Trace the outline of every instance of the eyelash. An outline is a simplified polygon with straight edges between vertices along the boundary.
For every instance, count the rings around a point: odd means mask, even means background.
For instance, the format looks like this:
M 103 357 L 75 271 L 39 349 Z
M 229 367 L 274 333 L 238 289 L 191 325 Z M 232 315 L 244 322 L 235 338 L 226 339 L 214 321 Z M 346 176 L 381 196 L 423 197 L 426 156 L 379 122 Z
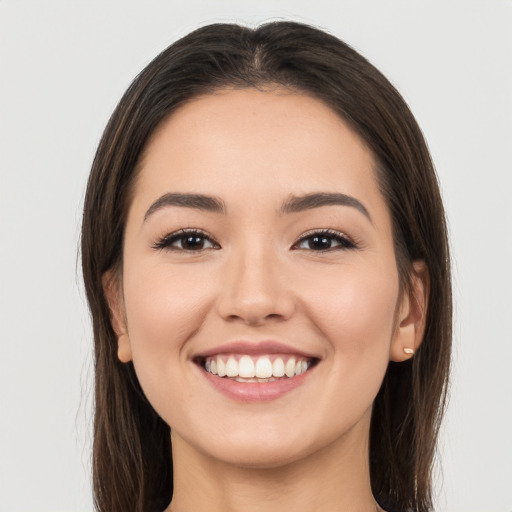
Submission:
M 325 229 L 321 230 L 313 230 L 304 234 L 293 244 L 292 249 L 296 247 L 303 242 L 315 238 L 331 239 L 340 244 L 338 246 L 315 250 L 310 248 L 305 250 L 310 250 L 314 252 L 328 252 L 336 250 L 349 250 L 358 248 L 358 244 L 346 235 L 344 233 L 331 229 Z
M 201 248 L 196 250 L 176 247 L 171 246 L 177 241 L 194 237 L 201 238 L 208 241 L 212 244 L 214 249 L 219 249 L 220 247 L 211 237 L 204 232 L 198 229 L 180 229 L 179 231 L 171 233 L 163 237 L 153 245 L 153 249 L 161 250 L 165 249 L 168 250 L 192 252 L 200 252 L 207 249 Z
M 220 249 L 220 246 L 206 233 L 198 229 L 180 229 L 179 231 L 171 233 L 163 237 L 154 244 L 153 248 L 157 250 L 166 250 L 192 252 L 200 252 L 210 249 Z M 292 246 L 292 250 L 300 250 L 298 246 L 302 243 L 314 238 L 318 238 L 329 239 L 338 243 L 340 245 L 317 250 L 309 248 L 305 249 L 313 252 L 322 253 L 337 250 L 348 250 L 358 248 L 358 244 L 346 235 L 341 232 L 331 229 L 323 229 L 321 230 L 313 230 L 302 235 Z M 202 247 L 198 249 L 187 249 L 183 247 L 175 247 L 171 245 L 180 240 L 183 242 L 186 238 L 191 238 L 196 237 L 209 242 L 213 246 L 206 248 Z

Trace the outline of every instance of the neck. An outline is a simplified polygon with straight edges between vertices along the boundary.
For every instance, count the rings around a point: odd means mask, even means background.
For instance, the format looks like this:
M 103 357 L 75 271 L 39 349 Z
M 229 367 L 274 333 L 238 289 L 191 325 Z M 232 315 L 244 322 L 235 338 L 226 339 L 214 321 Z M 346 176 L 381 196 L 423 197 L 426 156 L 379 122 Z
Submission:
M 174 474 L 174 491 L 172 503 L 166 512 L 194 512 L 205 510 L 212 512 L 281 512 L 288 509 L 297 512 L 331 512 L 335 511 L 358 512 L 373 512 L 382 510 L 376 504 L 371 491 L 368 460 L 368 429 L 355 428 L 334 442 L 301 459 L 278 467 L 262 468 L 240 467 L 212 458 L 198 451 L 173 431 L 172 438 Z

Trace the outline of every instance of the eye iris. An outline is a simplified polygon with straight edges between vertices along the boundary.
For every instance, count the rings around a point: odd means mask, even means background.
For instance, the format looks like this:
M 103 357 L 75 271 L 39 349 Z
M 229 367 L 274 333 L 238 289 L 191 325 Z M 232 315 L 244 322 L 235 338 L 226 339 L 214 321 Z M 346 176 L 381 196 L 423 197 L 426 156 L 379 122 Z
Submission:
M 189 249 L 193 250 L 202 249 L 204 246 L 204 238 L 200 236 L 195 235 L 191 235 L 191 236 L 184 237 L 182 240 L 182 245 L 185 249 Z
M 329 249 L 331 246 L 331 239 L 325 236 L 312 236 L 309 242 L 309 245 L 310 249 Z

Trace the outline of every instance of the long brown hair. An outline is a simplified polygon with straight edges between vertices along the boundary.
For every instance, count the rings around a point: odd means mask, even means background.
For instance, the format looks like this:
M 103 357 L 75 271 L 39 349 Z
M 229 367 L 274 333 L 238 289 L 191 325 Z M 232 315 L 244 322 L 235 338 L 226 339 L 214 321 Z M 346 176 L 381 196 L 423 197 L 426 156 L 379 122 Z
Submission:
M 307 93 L 325 102 L 353 128 L 371 149 L 377 163 L 376 176 L 391 213 L 397 264 L 402 290 L 409 284 L 414 260 L 424 259 L 429 269 L 430 291 L 424 341 L 414 357 L 405 363 L 390 363 L 373 408 L 370 437 L 370 470 L 373 493 L 380 505 L 388 510 L 425 512 L 432 509 L 432 470 L 438 431 L 445 404 L 451 350 L 451 291 L 449 253 L 444 212 L 434 168 L 423 135 L 402 97 L 384 76 L 362 56 L 338 38 L 315 28 L 294 22 L 276 22 L 253 29 L 233 24 L 213 24 L 196 30 L 164 50 L 136 78 L 119 103 L 106 128 L 96 154 L 87 186 L 81 237 L 83 273 L 93 324 L 95 347 L 95 411 L 93 457 L 93 481 L 96 508 L 102 512 L 161 512 L 172 498 L 172 466 L 170 430 L 144 397 L 131 363 L 122 364 L 116 356 L 117 344 L 102 286 L 102 276 L 109 270 L 119 270 L 122 264 L 123 233 L 138 162 L 151 134 L 169 114 L 196 96 L 227 87 L 284 87 Z

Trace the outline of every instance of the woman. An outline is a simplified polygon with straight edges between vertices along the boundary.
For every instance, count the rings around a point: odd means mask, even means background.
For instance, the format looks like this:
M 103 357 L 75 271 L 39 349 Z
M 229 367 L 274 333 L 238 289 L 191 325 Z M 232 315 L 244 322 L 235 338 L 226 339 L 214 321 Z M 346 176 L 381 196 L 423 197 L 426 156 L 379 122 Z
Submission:
M 431 472 L 439 424 L 443 412 L 450 359 L 451 325 L 451 287 L 445 220 L 434 169 L 422 133 L 400 95 L 370 63 L 337 38 L 299 23 L 270 23 L 253 30 L 235 25 L 211 25 L 197 30 L 166 49 L 135 79 L 111 118 L 98 149 L 87 188 L 82 235 L 83 270 L 95 335 L 96 389 L 93 472 L 96 505 L 99 511 L 293 510 L 304 511 L 426 511 L 432 508 Z

